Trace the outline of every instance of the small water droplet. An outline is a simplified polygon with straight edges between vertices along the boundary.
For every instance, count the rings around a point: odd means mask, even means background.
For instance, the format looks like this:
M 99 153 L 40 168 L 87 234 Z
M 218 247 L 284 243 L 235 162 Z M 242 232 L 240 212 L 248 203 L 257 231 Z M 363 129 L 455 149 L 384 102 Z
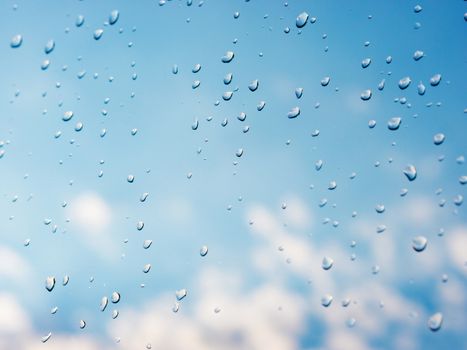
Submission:
M 227 73 L 224 78 L 223 81 L 225 85 L 226 85 L 230 84 L 233 78 L 233 74 L 231 73 Z
M 178 301 L 180 301 L 185 298 L 187 294 L 187 290 L 185 289 L 181 289 L 177 291 L 176 290 L 175 294 Z
M 99 304 L 100 311 L 102 311 L 103 312 L 106 308 L 108 304 L 108 298 L 105 296 L 101 298 L 100 305 Z
M 93 34 L 93 36 L 95 40 L 99 40 L 102 36 L 104 31 L 103 29 L 96 29 Z
M 42 337 L 41 338 L 41 342 L 44 343 L 45 343 L 51 338 L 52 334 L 50 331 L 48 334 Z
M 75 25 L 76 27 L 80 27 L 84 24 L 85 18 L 83 15 L 78 15 L 75 21 Z
M 321 305 L 325 307 L 329 307 L 331 304 L 333 300 L 333 299 L 332 295 L 328 294 L 325 294 L 321 299 Z
M 441 74 L 435 74 L 434 76 L 430 78 L 430 84 L 431 86 L 435 86 L 439 85 L 440 82 L 442 78 Z
M 372 91 L 370 89 L 366 89 L 368 90 L 365 90 L 361 93 L 360 98 L 364 101 L 370 100 L 372 96 Z
M 55 41 L 52 39 L 50 39 L 46 44 L 44 48 L 44 52 L 47 54 L 51 53 L 54 50 L 55 46 Z
M 259 82 L 256 78 L 256 80 L 253 80 L 248 86 L 249 90 L 253 92 L 257 90 L 259 86 Z
M 240 148 L 236 151 L 235 155 L 238 157 L 241 157 L 242 156 L 244 151 L 242 150 L 244 149 Z
M 296 88 L 295 90 L 295 94 L 298 100 L 299 99 L 302 97 L 304 89 L 302 88 Z
M 144 222 L 142 221 L 138 221 L 136 226 L 138 231 L 141 231 L 144 227 Z
M 144 273 L 148 273 L 149 272 L 151 268 L 151 264 L 145 264 L 143 267 L 143 271 Z
M 433 140 L 434 144 L 436 145 L 440 145 L 444 142 L 445 138 L 445 135 L 442 133 L 438 133 L 434 135 Z
M 398 87 L 402 90 L 406 89 L 410 84 L 411 82 L 411 78 L 407 76 L 399 80 Z
M 323 87 L 324 87 L 328 85 L 330 81 L 330 77 L 324 77 L 320 82 Z
M 79 325 L 80 329 L 84 329 L 86 326 L 86 322 L 84 320 L 80 320 Z
M 74 115 L 75 114 L 71 111 L 68 111 L 64 112 L 64 114 L 62 118 L 63 121 L 67 121 L 71 120 Z
M 115 304 L 119 302 L 121 297 L 120 293 L 119 293 L 115 291 L 111 294 L 111 302 Z
M 62 285 L 65 286 L 69 283 L 69 276 L 67 275 L 66 274 L 63 278 Z
M 148 249 L 152 244 L 152 240 L 144 240 L 143 243 L 143 247 L 144 249 Z
M 416 50 L 413 55 L 413 59 L 416 61 L 417 61 L 424 57 L 424 52 L 420 50 Z
M 364 67 L 364 69 L 368 67 L 371 63 L 371 58 L 366 58 L 362 60 L 361 65 L 363 69 Z
M 129 183 L 133 183 L 135 178 L 133 174 L 132 176 L 131 174 L 127 176 L 127 182 Z

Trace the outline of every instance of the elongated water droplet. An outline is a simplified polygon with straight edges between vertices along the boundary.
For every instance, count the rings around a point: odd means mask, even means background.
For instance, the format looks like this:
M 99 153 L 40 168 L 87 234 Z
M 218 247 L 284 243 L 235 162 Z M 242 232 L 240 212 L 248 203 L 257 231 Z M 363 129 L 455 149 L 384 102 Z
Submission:
M 416 179 L 417 175 L 417 171 L 414 165 L 409 164 L 409 165 L 405 166 L 407 167 L 403 170 L 403 172 L 406 176 L 409 181 L 413 181 Z
M 424 95 L 426 90 L 426 89 L 425 85 L 421 82 L 417 85 L 417 91 L 419 95 Z
M 302 28 L 307 24 L 309 16 L 308 13 L 304 12 L 303 12 L 299 14 L 296 19 L 296 27 L 298 28 Z
M 103 312 L 106 308 L 108 304 L 108 298 L 105 296 L 101 298 L 100 305 L 99 304 L 100 311 L 102 311 Z
M 54 276 L 50 276 L 46 278 L 45 285 L 46 290 L 50 292 L 54 289 L 55 283 L 55 278 Z
M 51 53 L 54 50 L 55 46 L 55 41 L 52 39 L 50 39 L 46 44 L 44 48 L 44 52 L 47 54 Z
M 119 302 L 121 297 L 119 292 L 114 291 L 111 295 L 111 302 L 115 304 Z
M 152 244 L 152 240 L 144 240 L 143 243 L 143 247 L 144 249 L 148 249 Z
M 385 79 L 382 79 L 380 83 L 379 83 L 377 87 L 378 89 L 378 90 L 382 91 L 384 89 L 385 85 Z
M 201 67 L 201 64 L 198 63 L 197 65 L 196 63 L 192 69 L 193 74 L 194 73 L 198 73 L 201 69 L 202 65 Z
M 41 342 L 44 343 L 46 342 L 51 338 L 52 334 L 50 331 L 48 334 L 42 337 L 41 338 Z
M 441 327 L 443 322 L 443 317 L 442 313 L 438 312 L 430 316 L 428 320 L 427 324 L 430 330 L 434 332 L 438 331 Z
M 198 80 L 194 80 L 196 81 L 193 81 L 192 85 L 192 89 L 195 89 L 199 87 L 201 82 Z
M 58 307 L 56 306 L 52 308 L 50 312 L 52 314 L 56 314 L 57 310 L 58 312 Z
M 145 202 L 147 198 L 149 195 L 149 194 L 150 193 L 146 192 L 142 194 L 140 198 L 140 202 Z
M 235 155 L 238 157 L 242 157 L 243 153 L 244 152 L 242 148 L 240 148 L 236 151 Z
M 223 63 L 228 63 L 232 61 L 234 57 L 235 56 L 233 51 L 227 51 L 223 57 L 221 59 Z
M 231 73 L 227 73 L 229 74 L 226 74 L 223 80 L 224 84 L 227 85 L 231 83 L 233 76 L 233 74 Z
M 83 15 L 78 15 L 76 19 L 75 24 L 76 27 L 80 27 L 84 24 L 85 18 Z
M 393 130 L 398 130 L 402 121 L 403 120 L 399 117 L 394 117 L 389 120 L 387 125 L 389 130 L 395 131 Z
M 10 43 L 11 48 L 19 48 L 22 44 L 23 40 L 22 35 L 18 34 L 12 37 Z
M 69 283 L 69 276 L 67 275 L 66 274 L 63 278 L 62 285 L 65 286 Z
M 64 112 L 64 114 L 62 118 L 63 121 L 67 121 L 71 120 L 74 115 L 75 114 L 71 111 L 68 111 Z
M 113 25 L 118 21 L 119 17 L 119 11 L 117 10 L 112 10 L 109 16 L 109 24 L 112 25 Z
M 148 273 L 149 272 L 151 268 L 151 264 L 145 264 L 143 267 L 143 271 L 144 273 Z
M 289 119 L 292 119 L 298 117 L 300 114 L 300 108 L 298 107 L 293 107 L 288 113 L 287 115 Z
M 144 222 L 142 221 L 138 221 L 137 224 L 137 230 L 140 231 L 144 228 Z
M 417 252 L 421 252 L 426 249 L 427 243 L 428 242 L 425 236 L 417 236 L 412 239 L 412 245 L 413 249 Z
M 203 257 L 207 255 L 208 253 L 208 247 L 205 245 L 201 247 L 200 250 L 200 256 Z
M 264 109 L 266 102 L 264 101 L 260 101 L 258 105 L 257 104 L 257 109 L 258 111 L 262 111 Z
M 403 90 L 405 89 L 410 85 L 411 81 L 410 77 L 407 76 L 399 80 L 399 81 L 398 85 L 401 90 Z
M 334 260 L 331 258 L 327 256 L 325 256 L 322 261 L 322 267 L 324 270 L 328 270 L 333 266 Z
M 197 130 L 199 126 L 199 122 L 198 119 L 195 119 L 191 127 L 193 131 L 194 130 Z

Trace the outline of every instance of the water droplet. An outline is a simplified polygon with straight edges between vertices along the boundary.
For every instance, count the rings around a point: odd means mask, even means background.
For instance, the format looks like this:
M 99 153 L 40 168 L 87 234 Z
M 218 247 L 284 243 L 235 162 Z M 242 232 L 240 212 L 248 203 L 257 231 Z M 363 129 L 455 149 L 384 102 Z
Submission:
M 387 56 L 386 61 L 387 64 L 390 64 L 392 61 L 392 56 Z
M 330 77 L 325 77 L 320 81 L 322 82 L 320 82 L 323 87 L 327 86 L 328 85 L 330 81 Z
M 195 89 L 199 87 L 200 85 L 200 81 L 198 80 L 194 80 L 196 81 L 193 81 L 192 85 L 192 89 Z
M 140 202 L 145 202 L 149 194 L 150 193 L 146 192 L 142 194 L 140 198 Z
M 258 111 L 262 111 L 264 108 L 266 103 L 264 102 L 266 101 L 260 101 L 258 105 L 257 104 L 257 109 Z
M 462 186 L 463 185 L 467 184 L 467 175 L 462 175 L 464 176 L 460 176 L 459 178 L 459 182 Z
M 244 149 L 240 148 L 236 151 L 235 155 L 238 157 L 241 157 L 242 156 L 244 151 L 242 150 Z
M 458 194 L 459 195 L 456 195 L 453 199 L 454 204 L 457 206 L 461 206 L 463 203 L 463 199 L 464 199 L 462 195 Z
M 191 127 L 193 131 L 194 130 L 197 130 L 199 125 L 199 123 L 198 119 L 195 119 Z
M 376 231 L 379 235 L 379 233 L 383 233 L 386 229 L 386 225 L 382 224 L 380 225 L 378 225 L 376 229 Z
M 445 138 L 445 135 L 442 133 L 438 133 L 434 135 L 433 140 L 434 144 L 436 145 L 440 145 L 444 142 Z
M 302 97 L 304 89 L 302 88 L 296 88 L 295 90 L 295 94 L 298 100 L 299 99 Z
M 322 160 L 317 160 L 319 161 L 316 161 L 315 165 L 315 169 L 318 171 L 321 170 L 322 167 L 324 163 Z
M 227 73 L 229 74 L 226 74 L 223 80 L 224 84 L 226 85 L 230 84 L 233 78 L 233 74 L 231 73 Z
M 378 90 L 382 91 L 384 89 L 385 85 L 385 79 L 382 79 L 380 83 L 379 83 L 377 87 L 378 89 Z
M 119 311 L 115 309 L 112 311 L 112 316 L 111 314 L 112 319 L 116 319 L 119 315 Z
M 368 90 L 365 90 L 361 93 L 360 98 L 364 101 L 370 100 L 372 96 L 372 91 L 370 89 L 366 89 Z
M 443 317 L 442 313 L 438 312 L 430 316 L 428 320 L 427 324 L 430 330 L 434 332 L 438 331 L 441 327 L 443 322 Z
M 143 247 L 144 249 L 148 249 L 152 244 L 152 240 L 144 240 L 143 243 Z
M 104 31 L 103 29 L 96 29 L 93 34 L 93 36 L 95 40 L 99 40 L 102 36 Z
M 328 270 L 333 266 L 334 260 L 332 258 L 325 256 L 322 261 L 322 267 L 324 270 Z
M 54 50 L 55 46 L 55 41 L 52 39 L 50 39 L 46 44 L 44 48 L 44 52 L 47 54 L 51 53 Z
M 64 112 L 64 114 L 62 118 L 63 121 L 67 121 L 71 120 L 74 115 L 75 114 L 71 111 L 68 111 Z
M 414 8 L 414 12 L 417 13 L 421 12 L 422 10 L 422 9 L 421 5 L 419 5 L 417 4 Z
M 362 60 L 361 65 L 363 69 L 364 67 L 364 69 L 368 67 L 371 63 L 371 59 L 369 58 L 364 58 L 366 59 Z
M 298 107 L 293 107 L 288 113 L 287 115 L 289 119 L 292 119 L 298 117 L 300 114 L 300 108 Z
M 77 27 L 81 27 L 84 23 L 85 19 L 83 15 L 78 15 L 75 22 L 75 26 Z
M 58 312 L 58 307 L 56 306 L 52 308 L 50 312 L 52 313 L 50 314 L 56 314 L 57 310 Z
M 228 125 L 228 119 L 227 118 L 223 118 L 225 119 L 221 122 L 221 126 L 224 127 Z
M 232 98 L 233 94 L 233 92 L 231 91 L 227 91 L 225 92 L 224 92 L 222 96 L 223 100 L 228 101 Z
M 18 34 L 12 37 L 10 43 L 11 48 L 19 48 L 22 44 L 23 40 L 22 35 Z
M 148 273 L 149 272 L 151 268 L 151 264 L 145 264 L 143 267 L 143 271 L 144 273 Z
M 105 296 L 101 298 L 100 307 L 99 305 L 100 311 L 102 311 L 103 312 L 106 308 L 108 304 L 108 298 Z
M 144 228 L 144 223 L 143 221 L 139 221 L 138 223 L 137 221 L 137 230 L 140 231 Z
M 66 274 L 63 278 L 62 285 L 65 286 L 68 284 L 69 280 L 69 276 L 67 275 Z
M 250 91 L 254 92 L 255 91 L 256 91 L 259 85 L 259 81 L 257 80 L 258 79 L 254 80 L 250 83 L 248 87 Z
M 421 82 L 417 85 L 417 91 L 419 95 L 424 95 L 426 90 L 426 89 L 425 85 Z
M 129 183 L 133 183 L 135 178 L 133 174 L 132 176 L 131 174 L 127 176 L 127 182 Z
M 417 172 L 416 167 L 410 164 L 406 166 L 406 167 L 403 171 L 403 172 L 406 176 L 409 181 L 413 181 L 416 179 L 417 175 Z
M 371 129 L 375 127 L 376 125 L 376 121 L 374 120 L 369 120 L 368 125 L 369 128 Z
M 422 252 L 426 247 L 428 242 L 426 237 L 422 236 L 417 236 L 412 239 L 412 245 L 413 249 L 417 252 Z
M 398 130 L 402 121 L 403 120 L 399 117 L 394 117 L 390 119 L 387 124 L 389 130 L 395 131 L 393 130 Z
M 121 297 L 119 292 L 114 291 L 111 295 L 111 302 L 115 304 L 119 302 Z
M 349 328 L 353 328 L 354 327 L 356 323 L 356 319 L 352 317 L 348 319 L 346 323 Z
M 405 89 L 410 85 L 411 81 L 410 77 L 407 76 L 399 80 L 399 81 L 398 85 L 401 90 L 403 90 Z
M 86 322 L 84 320 L 80 320 L 79 325 L 80 329 L 84 329 L 86 326 Z
M 325 294 L 321 299 L 321 305 L 325 307 L 329 307 L 331 304 L 333 300 L 333 299 L 332 295 L 328 294 Z
M 41 338 L 41 342 L 44 343 L 46 342 L 51 338 L 52 334 L 50 331 L 48 334 L 42 337 Z
M 187 290 L 185 289 L 181 289 L 177 291 L 176 290 L 175 294 L 178 301 L 180 301 L 185 298 L 187 294 Z
M 205 245 L 201 247 L 200 250 L 200 256 L 204 257 L 205 256 L 208 254 L 208 247 Z
M 246 113 L 242 112 L 241 112 L 237 118 L 238 120 L 242 121 L 242 122 L 246 120 Z
M 55 278 L 54 276 L 50 276 L 46 278 L 45 285 L 46 290 L 50 292 L 54 289 L 55 283 Z
M 328 190 L 332 190 L 336 189 L 337 185 L 336 181 L 330 181 L 329 185 L 328 186 Z
M 234 57 L 235 56 L 233 51 L 227 51 L 223 57 L 221 59 L 223 63 L 228 63 L 232 61 Z
M 303 12 L 299 14 L 296 19 L 296 27 L 298 28 L 302 28 L 307 24 L 309 16 L 308 13 L 304 12 Z
M 109 16 L 109 24 L 112 25 L 113 25 L 118 21 L 119 17 L 119 11 L 117 10 L 112 10 Z
M 424 57 L 424 52 L 420 50 L 416 50 L 413 55 L 413 59 L 416 61 L 417 61 Z
M 383 204 L 379 204 L 375 206 L 375 209 L 377 213 L 383 213 L 385 210 L 385 206 Z
M 434 76 L 430 78 L 430 84 L 431 86 L 435 86 L 439 85 L 440 82 L 442 78 L 441 74 L 435 74 Z

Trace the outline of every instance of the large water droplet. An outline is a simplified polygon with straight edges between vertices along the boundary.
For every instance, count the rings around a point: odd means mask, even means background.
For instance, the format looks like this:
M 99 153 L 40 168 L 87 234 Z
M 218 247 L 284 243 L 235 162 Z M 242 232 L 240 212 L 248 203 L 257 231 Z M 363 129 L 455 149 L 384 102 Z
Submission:
M 176 290 L 175 294 L 178 301 L 180 301 L 184 298 L 185 298 L 187 294 L 187 290 L 185 289 L 181 289 L 177 291 Z
M 330 81 L 330 77 L 324 77 L 320 82 L 323 87 L 324 87 L 328 85 Z
M 400 125 L 402 121 L 403 120 L 399 117 L 394 117 L 390 119 L 387 124 L 388 128 L 388 129 L 393 131 L 399 129 Z
M 104 31 L 103 29 L 96 29 L 93 34 L 93 36 L 95 40 L 99 40 L 102 36 Z
M 399 80 L 398 87 L 402 90 L 406 89 L 410 84 L 411 82 L 411 78 L 407 76 Z
M 445 138 L 445 135 L 442 133 L 438 133 L 434 135 L 433 140 L 434 144 L 436 145 L 440 145 L 444 142 Z
M 369 89 L 367 89 L 362 92 L 360 96 L 363 101 L 366 101 L 371 99 L 372 95 L 372 91 Z
M 424 95 L 426 90 L 426 89 L 425 85 L 421 82 L 417 85 L 417 91 L 419 95 Z
M 302 97 L 304 89 L 302 88 L 296 88 L 295 90 L 295 94 L 298 100 L 299 99 Z
M 227 51 L 223 57 L 221 59 L 223 63 L 228 63 L 232 61 L 234 57 L 234 52 L 232 51 Z
M 148 249 L 152 244 L 152 240 L 144 240 L 143 243 L 143 247 L 144 249 Z
M 298 107 L 293 107 L 288 113 L 288 115 L 287 113 L 288 118 L 292 119 L 298 117 L 300 114 L 300 108 Z
M 143 271 L 144 273 L 148 273 L 149 272 L 151 268 L 151 264 L 145 264 L 143 267 Z
M 119 292 L 114 291 L 111 295 L 111 302 L 113 303 L 117 303 L 119 302 L 121 297 Z
M 361 65 L 363 69 L 364 67 L 364 69 L 368 67 L 371 63 L 371 59 L 370 58 L 366 58 L 362 60 Z
M 438 312 L 430 316 L 428 320 L 427 324 L 430 330 L 434 332 L 438 331 L 441 327 L 443 322 L 443 317 L 442 313 Z
M 333 296 L 329 294 L 325 294 L 321 299 L 321 305 L 325 307 L 329 307 L 331 304 L 333 300 Z
M 223 80 L 224 84 L 226 85 L 230 84 L 233 78 L 233 74 L 231 73 L 227 73 L 229 74 L 226 74 Z
M 10 43 L 11 48 L 19 48 L 22 44 L 23 40 L 22 35 L 18 34 L 12 37 Z
M 109 16 L 109 24 L 112 25 L 113 25 L 118 21 L 119 17 L 119 11 L 117 10 L 112 10 Z
M 417 236 L 412 239 L 412 245 L 413 249 L 417 252 L 421 252 L 426 249 L 427 243 L 428 242 L 425 236 Z
M 439 85 L 440 82 L 442 78 L 441 74 L 435 74 L 434 76 L 430 78 L 430 84 L 431 86 L 435 86 Z
M 409 164 L 409 165 L 405 166 L 407 167 L 403 170 L 403 172 L 406 176 L 409 181 L 412 181 L 416 179 L 417 175 L 417 171 L 414 165 Z
M 47 54 L 51 53 L 54 50 L 55 46 L 55 41 L 52 39 L 50 39 L 46 44 L 44 48 L 44 52 Z
M 334 260 L 332 258 L 325 256 L 322 261 L 322 267 L 324 270 L 328 270 L 333 266 Z
M 309 16 L 308 13 L 304 12 L 303 12 L 299 14 L 296 19 L 296 27 L 298 28 L 302 28 L 307 24 Z
M 108 298 L 105 296 L 101 298 L 101 301 L 99 306 L 100 310 L 101 311 L 103 312 L 106 308 L 108 304 Z
M 50 276 L 46 278 L 45 285 L 46 290 L 50 292 L 54 289 L 55 283 L 56 281 L 54 276 Z
M 242 150 L 244 149 L 240 148 L 235 152 L 237 153 L 235 153 L 237 157 L 241 157 L 242 156 L 244 151 Z
M 257 80 L 258 79 L 254 80 L 250 83 L 248 87 L 250 91 L 254 92 L 255 91 L 256 91 L 259 85 L 259 81 Z
M 80 27 L 84 24 L 85 18 L 83 15 L 78 15 L 76 19 L 75 24 L 76 27 Z

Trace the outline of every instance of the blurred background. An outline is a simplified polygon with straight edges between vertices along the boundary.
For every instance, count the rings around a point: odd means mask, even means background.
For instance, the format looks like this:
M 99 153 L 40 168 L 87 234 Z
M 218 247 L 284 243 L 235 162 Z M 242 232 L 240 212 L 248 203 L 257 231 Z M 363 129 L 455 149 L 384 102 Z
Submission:
M 0 6 L 0 349 L 262 349 L 281 350 L 304 349 L 467 349 L 467 217 L 465 205 L 467 170 L 464 158 L 467 151 L 466 59 L 467 9 L 466 2 L 424 0 L 419 2 L 268 0 L 5 1 Z

